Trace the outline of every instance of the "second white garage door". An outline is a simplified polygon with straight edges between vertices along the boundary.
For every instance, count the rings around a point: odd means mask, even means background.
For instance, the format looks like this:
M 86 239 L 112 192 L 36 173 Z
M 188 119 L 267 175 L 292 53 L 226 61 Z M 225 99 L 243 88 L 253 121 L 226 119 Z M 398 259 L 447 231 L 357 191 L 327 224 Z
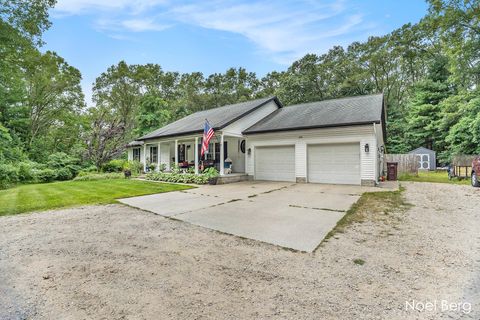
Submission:
M 335 144 L 309 145 L 307 151 L 307 160 L 308 182 L 319 183 L 344 184 L 354 184 L 359 185 L 361 181 L 360 174 L 360 147 L 357 142 L 352 144 Z
M 258 180 L 287 181 L 295 182 L 295 146 L 276 146 L 274 147 L 255 147 L 255 179 Z

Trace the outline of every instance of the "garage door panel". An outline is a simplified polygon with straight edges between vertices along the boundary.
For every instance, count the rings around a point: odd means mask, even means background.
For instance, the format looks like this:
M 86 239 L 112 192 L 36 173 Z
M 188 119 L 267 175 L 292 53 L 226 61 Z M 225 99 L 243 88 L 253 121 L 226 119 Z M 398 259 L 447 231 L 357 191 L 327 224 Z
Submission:
M 255 179 L 258 180 L 287 181 L 295 181 L 295 146 L 276 146 L 274 147 L 259 147 L 255 148 Z
M 316 145 L 309 145 L 307 151 L 307 161 L 308 181 L 316 183 L 349 184 L 360 184 L 360 146 L 357 142 L 352 144 L 338 144 Z

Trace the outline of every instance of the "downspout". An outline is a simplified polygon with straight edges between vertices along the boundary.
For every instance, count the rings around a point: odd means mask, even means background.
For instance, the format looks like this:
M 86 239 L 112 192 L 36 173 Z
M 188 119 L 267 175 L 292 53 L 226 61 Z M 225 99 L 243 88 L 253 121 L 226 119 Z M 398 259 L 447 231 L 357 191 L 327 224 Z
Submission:
M 378 179 L 380 175 L 383 175 L 384 160 L 384 156 L 382 152 L 381 154 L 381 149 L 378 145 L 377 133 L 376 124 L 377 123 L 373 122 L 373 125 L 376 142 L 377 151 L 376 151 L 377 153 L 380 152 L 380 156 L 381 157 L 376 156 L 376 162 L 380 158 L 379 164 L 378 162 L 377 164 L 377 168 L 376 168 L 378 171 L 376 178 L 377 183 L 378 183 Z

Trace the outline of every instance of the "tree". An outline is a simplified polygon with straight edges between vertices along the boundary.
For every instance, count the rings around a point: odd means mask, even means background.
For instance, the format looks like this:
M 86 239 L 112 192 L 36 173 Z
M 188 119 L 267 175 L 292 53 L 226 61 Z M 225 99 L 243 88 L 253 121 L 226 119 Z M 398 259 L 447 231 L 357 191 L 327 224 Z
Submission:
M 38 44 L 41 42 L 40 38 L 43 32 L 50 27 L 51 23 L 48 19 L 49 15 L 48 13 L 49 9 L 53 8 L 57 0 L 0 0 L 0 17 L 2 21 L 8 24 L 23 35 L 28 37 L 32 40 L 36 39 Z
M 164 126 L 169 123 L 172 117 L 171 111 L 170 111 L 166 102 L 162 99 L 156 96 L 152 95 L 147 95 L 141 98 L 139 114 L 137 116 L 137 126 L 135 132 L 137 136 L 142 136 L 148 133 Z
M 447 68 L 448 60 L 443 56 L 438 56 L 430 66 L 428 76 L 426 79 L 419 82 L 414 86 L 414 91 L 409 106 L 409 113 L 407 118 L 408 126 L 408 139 L 411 147 L 416 147 L 423 146 L 441 153 L 446 133 L 439 130 L 441 124 L 442 118 L 441 102 L 453 93 L 453 89 L 449 84 L 447 80 L 449 75 Z
M 71 66 L 62 58 L 53 52 L 48 51 L 44 54 L 39 54 L 33 59 L 29 60 L 26 70 L 27 80 L 27 104 L 29 120 L 28 123 L 28 131 L 25 138 L 27 142 L 27 147 L 31 149 L 35 141 L 42 135 L 42 140 L 50 129 L 55 126 L 63 126 L 65 123 L 64 118 L 69 117 L 73 114 L 77 115 L 81 113 L 84 106 L 84 97 L 80 86 L 81 76 L 80 72 L 75 68 Z

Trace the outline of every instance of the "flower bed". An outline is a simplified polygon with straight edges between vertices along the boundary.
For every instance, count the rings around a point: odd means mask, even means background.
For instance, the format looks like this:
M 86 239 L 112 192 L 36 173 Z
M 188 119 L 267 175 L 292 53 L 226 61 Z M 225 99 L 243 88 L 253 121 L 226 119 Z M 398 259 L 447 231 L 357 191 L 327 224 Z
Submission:
M 208 184 L 210 176 L 201 174 L 202 175 L 197 175 L 189 173 L 169 173 L 153 172 L 147 174 L 146 177 L 147 180 L 157 181 L 161 181 L 177 183 L 183 183 L 204 184 Z

